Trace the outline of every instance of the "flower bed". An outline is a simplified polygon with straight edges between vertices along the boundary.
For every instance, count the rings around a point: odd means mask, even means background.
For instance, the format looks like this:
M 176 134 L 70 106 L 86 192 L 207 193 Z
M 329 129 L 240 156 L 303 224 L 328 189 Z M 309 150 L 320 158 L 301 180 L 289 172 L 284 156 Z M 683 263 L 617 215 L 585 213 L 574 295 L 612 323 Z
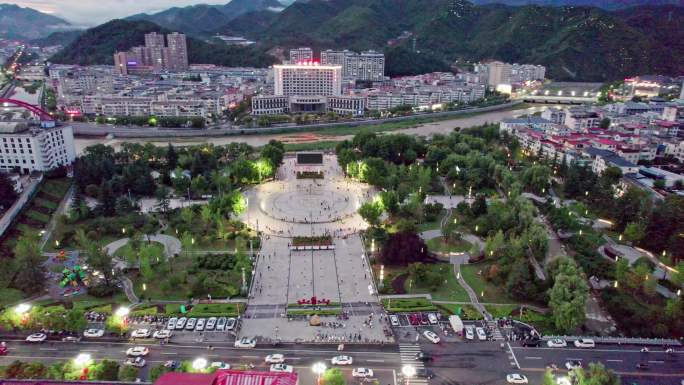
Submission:
M 296 175 L 297 179 L 324 179 L 324 175 L 323 171 L 298 171 Z
M 300 236 L 298 237 L 294 237 L 292 242 L 292 246 L 296 247 L 305 246 L 333 246 L 333 241 L 331 236 L 314 236 L 306 237 Z

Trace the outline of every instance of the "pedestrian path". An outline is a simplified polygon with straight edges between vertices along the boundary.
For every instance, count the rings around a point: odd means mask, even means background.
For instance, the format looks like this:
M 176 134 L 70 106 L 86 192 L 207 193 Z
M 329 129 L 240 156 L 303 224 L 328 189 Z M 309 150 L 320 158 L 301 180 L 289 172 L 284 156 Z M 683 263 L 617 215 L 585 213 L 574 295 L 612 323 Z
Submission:
M 402 366 L 407 365 L 413 366 L 417 370 L 424 370 L 425 368 L 423 361 L 416 360 L 416 355 L 422 351 L 418 344 L 413 344 L 401 343 L 399 345 L 400 357 Z M 412 385 L 428 385 L 429 381 L 425 378 L 419 377 L 414 377 L 409 380 Z
M 496 341 L 501 341 L 505 340 L 500 330 L 496 321 L 487 321 L 487 326 L 491 334 L 493 340 Z

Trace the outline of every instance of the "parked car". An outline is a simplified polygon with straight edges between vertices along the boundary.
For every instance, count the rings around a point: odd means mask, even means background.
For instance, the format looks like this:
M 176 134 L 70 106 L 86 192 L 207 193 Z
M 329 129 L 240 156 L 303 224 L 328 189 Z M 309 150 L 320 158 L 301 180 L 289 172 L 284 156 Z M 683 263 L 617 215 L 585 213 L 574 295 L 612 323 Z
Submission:
M 132 338 L 149 338 L 151 334 L 150 330 L 148 329 L 137 329 L 132 332 L 131 335 Z
M 510 384 L 527 384 L 528 380 L 526 376 L 521 374 L 515 373 L 511 374 L 508 374 L 506 377 L 507 382 Z
M 207 320 L 205 329 L 208 330 L 214 330 L 215 327 L 217 322 L 217 318 L 215 317 L 211 317 Z
M 185 330 L 190 331 L 194 330 L 196 325 L 197 319 L 195 318 L 188 318 L 185 328 Z
M 292 373 L 294 370 L 293 366 L 280 363 L 278 364 L 273 364 L 271 365 L 269 370 L 272 372 L 283 372 Z
M 84 331 L 84 337 L 92 338 L 96 338 L 104 336 L 104 329 L 88 329 Z
M 179 361 L 168 360 L 170 361 L 166 361 L 163 365 L 165 365 L 163 366 L 170 369 L 174 369 L 174 370 L 181 366 Z
M 153 337 L 157 339 L 162 339 L 169 338 L 172 336 L 172 332 L 170 330 L 166 329 L 161 329 L 163 330 L 158 330 L 154 332 Z
M 416 354 L 415 358 L 417 361 L 421 361 L 425 362 L 433 360 L 433 358 L 430 354 L 422 352 L 420 352 Z
M 438 319 L 436 314 L 432 313 L 428 313 L 427 317 L 430 324 L 435 325 L 438 323 Z
M 409 321 L 411 325 L 416 326 L 420 324 L 420 321 L 417 315 L 415 314 L 409 314 Z
M 226 324 L 227 320 L 225 317 L 219 317 L 216 324 L 216 330 L 219 331 L 224 331 L 225 329 Z
M 197 321 L 195 328 L 196 331 L 204 331 L 206 323 L 206 319 L 204 318 L 199 318 Z
M 547 346 L 550 347 L 565 347 L 567 346 L 567 342 L 565 340 L 559 339 L 553 339 L 548 341 L 547 342 Z
M 255 348 L 256 346 L 256 339 L 252 338 L 244 337 L 239 340 L 235 340 L 234 346 L 237 348 Z
M 7 347 L 5 342 L 1 342 L 3 343 L 0 343 L 0 356 L 5 355 L 7 355 L 9 351 Z
M 639 370 L 648 370 L 649 368 L 649 367 L 648 363 L 642 362 L 636 364 L 636 369 Z
M 147 347 L 139 346 L 135 346 L 137 347 L 132 347 L 127 350 L 126 353 L 127 356 L 135 357 L 146 356 L 149 354 L 149 350 Z
M 572 361 L 567 361 L 565 364 L 566 369 L 571 370 L 582 368 L 582 365 L 581 361 L 577 360 L 570 360 Z
M 574 343 L 575 347 L 580 348 L 594 348 L 595 344 L 594 340 L 590 339 L 579 339 L 574 341 Z
M 214 367 L 218 369 L 223 369 L 227 370 L 230 369 L 230 365 L 226 363 L 218 361 L 214 362 L 213 362 L 209 365 L 212 367 Z
M 125 366 L 131 366 L 135 367 L 140 368 L 144 367 L 146 365 L 146 361 L 144 358 L 140 357 L 132 357 L 125 360 L 124 363 Z
M 482 341 L 486 340 L 487 339 L 487 335 L 485 331 L 482 327 L 477 327 L 476 326 L 475 331 L 479 340 Z
M 76 335 L 67 335 L 69 336 L 64 336 L 62 339 L 63 342 L 79 342 L 81 341 L 81 337 Z
M 372 369 L 366 368 L 356 368 L 352 370 L 352 375 L 353 377 L 364 378 L 369 378 L 373 377 L 374 374 Z
M 286 360 L 283 354 L 270 354 L 265 357 L 265 362 L 271 364 L 282 363 Z
M 390 315 L 390 322 L 392 326 L 399 326 L 400 324 L 399 319 L 397 315 Z
M 234 329 L 236 325 L 236 321 L 237 322 L 235 318 L 228 318 L 225 326 L 225 330 L 229 331 Z
M 422 313 L 418 315 L 420 320 L 420 324 L 423 325 L 427 325 L 429 324 L 429 320 L 427 314 L 423 313 Z
M 336 356 L 331 359 L 331 364 L 334 365 L 350 365 L 353 363 L 353 359 L 351 356 L 343 355 L 339 355 L 341 356 Z
M 471 340 L 475 339 L 474 338 L 474 331 L 472 327 L 470 326 L 466 327 L 465 328 L 465 333 L 466 339 Z
M 36 343 L 40 343 L 45 341 L 47 339 L 47 335 L 44 333 L 35 333 L 30 335 L 26 338 L 26 342 Z
M 537 338 L 530 338 L 522 341 L 522 343 L 521 343 L 523 347 L 537 347 L 541 345 L 541 340 Z
M 167 329 L 170 330 L 174 330 L 178 319 L 175 317 L 171 318 L 170 318 L 167 324 Z
M 418 378 L 431 379 L 434 377 L 434 373 L 430 370 L 426 368 L 422 367 L 424 368 L 416 368 L 415 377 Z
M 183 330 L 185 327 L 187 320 L 187 318 L 183 317 L 182 317 L 178 319 L 175 325 L 175 329 L 178 330 Z
M 437 334 L 431 331 L 427 330 L 423 332 L 423 336 L 430 341 L 435 344 L 439 343 L 440 341 L 440 339 Z

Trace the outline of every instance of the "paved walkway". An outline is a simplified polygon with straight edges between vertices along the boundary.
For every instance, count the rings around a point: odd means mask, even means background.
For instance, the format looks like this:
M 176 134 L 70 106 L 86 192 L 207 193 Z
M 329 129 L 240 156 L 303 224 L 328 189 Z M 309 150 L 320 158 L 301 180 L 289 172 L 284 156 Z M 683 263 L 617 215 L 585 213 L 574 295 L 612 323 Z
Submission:
M 72 184 L 68 191 L 60 202 L 58 207 L 51 217 L 50 221 L 47 226 L 45 233 L 42 235 L 40 244 L 41 250 L 45 247 L 45 245 L 50 238 L 55 228 L 58 217 L 66 213 L 70 207 L 72 198 L 76 187 Z
M 476 293 L 468 284 L 463 277 L 460 271 L 460 264 L 453 264 L 453 271 L 456 276 L 459 283 L 464 289 L 470 298 L 470 302 L 475 309 L 482 314 L 485 320 L 493 320 L 492 314 L 488 313 L 484 305 L 480 303 Z

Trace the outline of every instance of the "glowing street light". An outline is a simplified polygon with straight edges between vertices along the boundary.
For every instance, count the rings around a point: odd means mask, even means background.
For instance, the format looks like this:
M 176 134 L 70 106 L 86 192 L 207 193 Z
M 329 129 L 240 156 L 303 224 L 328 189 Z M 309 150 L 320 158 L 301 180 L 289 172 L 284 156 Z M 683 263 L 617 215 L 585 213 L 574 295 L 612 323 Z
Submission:
M 415 376 L 416 372 L 416 370 L 414 366 L 410 365 L 404 365 L 402 368 L 402 373 L 406 378 L 406 384 L 409 385 L 409 380 L 410 382 L 411 377 Z
M 15 312 L 18 314 L 24 314 L 28 312 L 31 309 L 31 305 L 27 303 L 23 303 L 18 305 L 15 307 Z
M 121 307 L 116 311 L 115 315 L 119 317 L 123 317 L 127 316 L 130 312 L 130 309 L 127 307 Z
M 320 385 L 321 379 L 322 374 L 324 373 L 326 369 L 326 365 L 325 364 L 321 362 L 317 362 L 312 366 L 312 370 L 317 376 L 317 384 Z
M 207 360 L 203 358 L 196 358 L 192 363 L 192 368 L 197 371 L 201 371 L 205 369 L 207 366 Z
M 146 291 L 146 286 L 147 288 L 146 283 L 143 283 L 142 286 L 142 290 L 145 291 Z
M 74 363 L 79 367 L 84 367 L 88 365 L 92 358 L 90 354 L 85 353 L 81 353 L 77 355 L 78 356 L 74 359 Z

